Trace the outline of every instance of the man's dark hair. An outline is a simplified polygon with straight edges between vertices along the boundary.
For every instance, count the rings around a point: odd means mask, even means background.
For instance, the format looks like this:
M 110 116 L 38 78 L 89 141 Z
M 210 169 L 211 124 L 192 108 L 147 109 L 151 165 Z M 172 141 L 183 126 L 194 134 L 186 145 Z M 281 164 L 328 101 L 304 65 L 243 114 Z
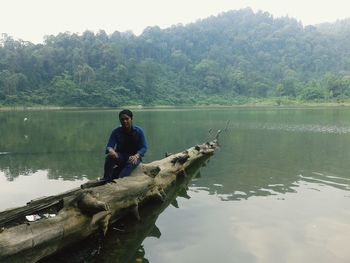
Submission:
M 133 114 L 130 110 L 126 109 L 125 109 L 119 112 L 119 117 L 120 119 L 121 115 L 124 115 L 122 114 L 129 116 L 132 120 L 133 118 Z

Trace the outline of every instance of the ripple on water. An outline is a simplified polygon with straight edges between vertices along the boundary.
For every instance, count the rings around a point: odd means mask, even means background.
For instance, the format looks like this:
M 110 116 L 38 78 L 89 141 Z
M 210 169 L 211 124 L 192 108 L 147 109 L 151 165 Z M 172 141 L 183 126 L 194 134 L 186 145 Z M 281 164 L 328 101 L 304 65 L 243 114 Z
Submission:
M 325 185 L 337 188 L 342 190 L 349 191 L 350 191 L 350 179 L 334 175 L 330 175 L 318 172 L 313 172 L 308 176 L 300 174 L 299 176 L 301 179 L 303 181 L 320 185 Z
M 255 123 L 253 124 L 238 125 L 242 128 L 256 129 L 273 130 L 277 130 L 295 132 L 313 132 L 317 133 L 338 134 L 346 134 L 350 133 L 350 126 L 325 125 L 315 124 L 289 124 L 267 123 L 269 124 L 264 123 L 260 123 L 260 124 Z

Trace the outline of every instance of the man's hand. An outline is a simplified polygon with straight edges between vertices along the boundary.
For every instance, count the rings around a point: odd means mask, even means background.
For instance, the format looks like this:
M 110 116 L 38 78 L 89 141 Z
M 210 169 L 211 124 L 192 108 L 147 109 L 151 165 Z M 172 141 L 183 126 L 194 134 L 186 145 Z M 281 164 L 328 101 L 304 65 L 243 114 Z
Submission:
M 109 151 L 108 155 L 113 159 L 117 159 L 118 157 L 118 153 L 113 150 L 114 149 L 109 149 Z
M 134 163 L 132 164 L 136 164 L 140 156 L 138 155 L 140 154 L 136 154 L 129 157 L 129 162 Z

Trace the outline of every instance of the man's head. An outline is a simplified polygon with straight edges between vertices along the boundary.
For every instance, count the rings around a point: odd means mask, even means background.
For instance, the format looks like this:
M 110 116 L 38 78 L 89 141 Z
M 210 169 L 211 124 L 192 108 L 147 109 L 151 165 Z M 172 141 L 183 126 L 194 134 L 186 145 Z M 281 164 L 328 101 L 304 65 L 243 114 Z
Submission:
M 132 122 L 133 114 L 130 110 L 126 109 L 125 109 L 119 112 L 119 119 L 122 127 L 126 130 L 130 130 L 132 125 Z

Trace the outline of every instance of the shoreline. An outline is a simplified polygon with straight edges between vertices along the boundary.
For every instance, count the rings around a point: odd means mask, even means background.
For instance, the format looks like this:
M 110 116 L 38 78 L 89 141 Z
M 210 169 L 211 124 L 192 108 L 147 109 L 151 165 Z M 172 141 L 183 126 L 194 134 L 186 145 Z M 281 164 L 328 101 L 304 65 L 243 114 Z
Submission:
M 265 102 L 261 102 L 257 103 L 252 103 L 232 105 L 221 105 L 217 104 L 199 105 L 158 105 L 150 106 L 134 105 L 130 105 L 111 107 L 84 107 L 62 106 L 8 106 L 0 107 L 0 112 L 11 111 L 72 111 L 87 110 L 85 111 L 94 110 L 108 111 L 111 110 L 119 110 L 125 108 L 129 108 L 133 110 L 141 110 L 178 109 L 206 109 L 204 108 L 212 109 L 216 108 L 220 109 L 229 108 L 274 108 L 278 109 L 295 108 L 331 108 L 350 107 L 350 102 L 339 103 L 335 102 L 306 103 L 297 103 L 297 102 L 285 104 L 278 105 L 273 103 Z

